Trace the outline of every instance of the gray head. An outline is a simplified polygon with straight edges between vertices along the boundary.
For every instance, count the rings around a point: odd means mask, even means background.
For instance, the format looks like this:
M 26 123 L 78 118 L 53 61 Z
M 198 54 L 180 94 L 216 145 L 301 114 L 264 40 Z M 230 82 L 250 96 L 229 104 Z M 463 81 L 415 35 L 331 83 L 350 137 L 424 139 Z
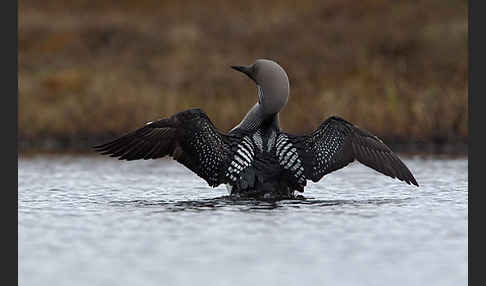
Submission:
M 285 106 L 288 100 L 290 90 L 288 77 L 283 68 L 274 61 L 263 59 L 259 59 L 254 62 L 256 63 L 246 66 L 232 66 L 233 69 L 244 73 L 255 82 L 258 88 L 259 104 L 263 106 L 263 111 L 267 114 L 276 114 Z

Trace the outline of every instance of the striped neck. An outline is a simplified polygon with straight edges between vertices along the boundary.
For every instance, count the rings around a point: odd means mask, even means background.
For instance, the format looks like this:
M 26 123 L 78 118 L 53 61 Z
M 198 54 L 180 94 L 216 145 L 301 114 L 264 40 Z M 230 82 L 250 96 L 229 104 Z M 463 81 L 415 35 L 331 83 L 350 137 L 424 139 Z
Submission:
M 278 130 L 280 130 L 279 117 L 278 113 L 271 115 L 266 115 L 260 103 L 256 103 L 249 111 L 238 125 L 233 128 L 230 132 L 237 129 L 242 129 L 246 131 L 253 131 L 258 129 L 264 125 L 268 125 L 268 127 L 273 127 Z
M 263 103 L 263 96 L 264 96 L 262 87 L 259 85 L 257 85 L 258 98 L 258 102 L 251 108 L 239 124 L 233 128 L 230 132 L 237 129 L 242 129 L 248 131 L 252 131 L 256 130 L 264 125 L 270 124 L 268 127 L 273 127 L 280 131 L 279 118 L 278 112 L 273 114 L 269 114 L 264 110 Z

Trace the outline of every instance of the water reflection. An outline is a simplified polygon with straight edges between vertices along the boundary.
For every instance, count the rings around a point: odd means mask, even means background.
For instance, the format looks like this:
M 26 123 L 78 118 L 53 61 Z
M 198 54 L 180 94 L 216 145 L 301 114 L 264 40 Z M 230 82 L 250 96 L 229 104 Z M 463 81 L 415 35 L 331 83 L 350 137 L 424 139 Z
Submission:
M 160 160 L 127 163 L 98 157 L 64 158 L 43 157 L 31 160 L 19 160 L 18 198 L 19 218 L 19 275 L 22 285 L 195 285 L 194 281 L 201 285 L 290 285 L 284 281 L 295 279 L 291 285 L 358 285 L 367 280 L 376 285 L 462 285 L 467 279 L 467 160 L 410 159 L 405 162 L 416 173 L 422 187 L 416 188 L 376 173 L 361 165 L 353 165 L 330 175 L 318 183 L 309 183 L 302 199 L 271 201 L 229 198 L 224 187 L 212 189 L 202 180 L 175 162 Z
M 109 204 L 113 206 L 122 207 L 158 207 L 160 211 L 176 212 L 185 211 L 208 211 L 221 209 L 239 211 L 262 210 L 272 210 L 282 208 L 297 208 L 313 206 L 314 207 L 322 207 L 346 205 L 355 206 L 372 205 L 376 206 L 386 204 L 402 204 L 411 199 L 410 197 L 391 199 L 383 198 L 356 200 L 357 199 L 341 200 L 323 200 L 303 197 L 296 199 L 278 200 L 274 201 L 268 200 L 242 199 L 237 199 L 227 196 L 221 196 L 221 197 L 197 200 L 174 201 L 152 200 L 139 200 L 117 201 L 111 201 Z

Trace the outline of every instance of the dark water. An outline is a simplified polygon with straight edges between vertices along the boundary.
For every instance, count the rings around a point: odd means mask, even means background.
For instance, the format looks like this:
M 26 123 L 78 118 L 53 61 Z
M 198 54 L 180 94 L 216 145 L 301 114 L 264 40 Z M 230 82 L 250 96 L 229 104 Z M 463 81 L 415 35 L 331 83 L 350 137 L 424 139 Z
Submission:
M 304 194 L 307 199 L 302 201 L 258 202 L 229 200 L 224 185 L 212 190 L 205 182 L 177 163 L 165 160 L 125 162 L 103 157 L 43 156 L 19 160 L 18 194 L 19 222 L 19 285 L 328 285 L 466 285 L 468 281 L 468 207 L 467 159 L 439 159 L 403 158 L 422 187 L 416 188 L 379 174 L 358 163 L 328 175 L 318 183 L 310 183 Z

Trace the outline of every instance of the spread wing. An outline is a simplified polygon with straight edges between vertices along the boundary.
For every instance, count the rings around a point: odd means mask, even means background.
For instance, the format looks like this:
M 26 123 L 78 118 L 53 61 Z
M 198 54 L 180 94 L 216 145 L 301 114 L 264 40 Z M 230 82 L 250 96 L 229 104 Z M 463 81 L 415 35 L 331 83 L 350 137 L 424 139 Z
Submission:
M 355 160 L 383 174 L 407 182 L 405 183 L 419 185 L 408 168 L 389 147 L 384 144 L 379 138 L 368 132 L 359 128 L 339 117 L 333 116 L 324 121 L 319 128 L 309 135 L 303 136 L 298 136 L 286 134 L 289 142 L 292 142 L 302 160 L 304 168 L 303 173 L 305 178 L 316 182 L 327 174 L 344 167 Z
M 224 174 L 230 153 L 230 146 L 228 137 L 218 131 L 204 112 L 199 109 L 191 109 L 176 114 L 171 117 L 148 123 L 143 127 L 110 142 L 92 147 L 102 154 L 117 157 L 121 160 L 156 159 L 166 156 L 171 156 L 188 168 L 207 181 L 210 186 L 216 186 L 225 182 Z

